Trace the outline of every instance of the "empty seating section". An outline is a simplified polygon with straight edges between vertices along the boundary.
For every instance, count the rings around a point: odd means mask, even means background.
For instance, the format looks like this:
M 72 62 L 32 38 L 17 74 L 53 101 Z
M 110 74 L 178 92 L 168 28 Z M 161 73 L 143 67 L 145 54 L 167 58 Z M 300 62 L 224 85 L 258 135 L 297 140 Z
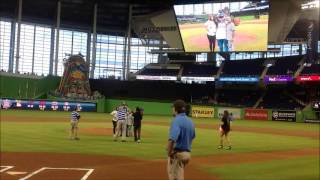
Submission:
M 157 76 L 177 76 L 179 71 L 179 69 L 151 69 L 147 68 L 143 70 L 140 73 L 140 75 L 144 75 Z
M 263 99 L 260 103 L 258 107 L 260 108 L 279 109 L 286 109 L 293 110 L 299 108 L 303 108 L 303 106 L 290 97 L 281 89 L 269 89 Z
M 256 60 L 250 60 L 232 61 L 225 61 L 221 76 L 260 76 L 264 68 L 263 64 L 264 62 L 264 60 L 260 59 Z
M 295 71 L 299 68 L 299 65 L 298 65 L 301 60 L 302 57 L 298 56 L 299 57 L 291 57 L 281 58 L 277 59 L 277 60 L 273 66 L 269 67 L 267 74 L 268 75 L 293 75 Z
M 261 95 L 261 93 L 257 91 L 236 90 L 235 90 L 223 90 L 219 92 L 218 96 L 217 101 L 219 105 L 232 106 L 252 107 L 253 107 Z
M 265 68 L 265 64 L 269 60 L 273 65 L 269 67 L 266 75 L 275 75 L 279 76 L 284 75 L 292 75 L 296 72 L 300 65 L 299 64 L 303 56 L 294 56 L 292 57 L 286 57 L 275 59 L 273 62 L 272 59 L 241 60 L 237 61 L 225 61 L 223 68 L 220 75 L 223 77 L 242 76 L 260 76 Z M 183 69 L 182 76 L 197 77 L 211 77 L 217 75 L 219 68 L 212 64 L 186 63 L 184 64 L 171 64 L 179 67 L 172 68 L 168 67 L 164 68 L 159 64 L 151 64 L 139 73 L 139 75 L 162 76 L 178 76 L 180 65 L 184 68 Z M 310 66 L 306 66 L 300 74 L 301 75 L 310 75 L 319 74 L 320 70 L 320 64 L 313 64 Z
M 301 73 L 299 74 L 302 75 L 319 75 L 320 73 L 320 64 L 313 64 L 310 66 L 305 66 Z
M 200 77 L 209 77 L 217 74 L 217 72 L 219 68 L 212 64 L 186 64 L 182 67 L 184 68 L 183 71 L 182 76 Z
M 288 83 L 282 87 L 278 85 L 266 85 L 267 89 L 251 89 L 246 87 L 233 89 L 229 83 L 230 88 L 224 88 L 220 89 L 220 85 L 218 82 L 219 88 L 215 87 L 217 84 L 208 83 L 204 84 L 187 84 L 172 82 L 141 82 L 127 83 L 133 88 L 124 88 L 120 90 L 116 87 L 110 95 L 110 87 L 106 92 L 106 96 L 146 98 L 147 99 L 162 99 L 173 100 L 179 98 L 197 104 L 244 107 L 254 107 L 259 100 L 258 108 L 277 109 L 286 109 L 291 110 L 303 108 L 310 101 L 316 98 L 310 95 L 316 94 L 317 90 L 314 92 L 307 92 L 305 87 L 300 87 L 300 84 Z M 261 75 L 267 65 L 272 64 L 269 68 L 266 75 L 277 76 L 292 75 L 292 77 L 301 65 L 302 55 L 295 57 L 286 57 L 274 59 L 240 60 L 242 61 L 225 61 L 221 72 L 220 77 L 255 77 Z M 214 64 L 204 63 L 183 63 L 179 64 L 150 64 L 140 71 L 138 75 L 161 76 L 202 77 L 211 77 L 216 76 L 220 67 L 216 67 Z M 304 67 L 299 75 L 319 75 L 320 71 L 320 64 L 313 64 Z M 137 89 L 134 91 L 129 91 L 126 89 Z M 260 102 L 261 95 L 264 95 Z
M 214 84 L 189 84 L 177 83 L 173 81 L 122 81 L 103 79 L 90 79 L 90 86 L 93 91 L 98 91 L 106 97 L 109 98 L 118 98 L 135 99 L 154 100 L 167 101 L 171 102 L 177 99 L 181 99 L 185 100 L 189 102 L 192 97 L 201 97 L 210 95 L 214 96 Z

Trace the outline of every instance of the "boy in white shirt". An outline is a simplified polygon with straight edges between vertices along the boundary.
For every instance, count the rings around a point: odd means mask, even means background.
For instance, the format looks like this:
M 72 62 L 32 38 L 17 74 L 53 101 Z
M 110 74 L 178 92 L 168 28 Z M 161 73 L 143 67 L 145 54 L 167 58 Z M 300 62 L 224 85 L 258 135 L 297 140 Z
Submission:
M 116 132 L 117 122 L 117 108 L 115 109 L 109 114 L 113 116 L 112 122 L 113 126 L 113 134 L 114 136 Z
M 235 26 L 233 22 L 232 21 L 231 17 L 226 17 L 226 31 L 227 35 L 228 47 L 228 51 L 233 51 L 234 49 L 234 42 L 235 30 Z
M 128 114 L 126 122 L 127 126 L 127 135 L 126 133 L 127 137 L 129 137 L 133 136 L 133 127 L 132 129 L 133 125 L 133 112 L 132 111 L 128 113 L 130 114 Z

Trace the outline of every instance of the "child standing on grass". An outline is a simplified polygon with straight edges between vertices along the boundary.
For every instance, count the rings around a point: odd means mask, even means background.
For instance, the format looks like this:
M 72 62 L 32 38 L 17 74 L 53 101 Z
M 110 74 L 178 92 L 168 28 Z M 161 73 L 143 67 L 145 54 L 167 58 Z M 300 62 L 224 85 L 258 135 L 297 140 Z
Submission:
M 226 110 L 225 109 L 224 114 L 221 120 L 221 124 L 219 129 L 220 133 L 220 147 L 219 145 L 218 149 L 222 149 L 223 147 L 224 139 L 225 137 L 225 142 L 228 147 L 226 148 L 229 150 L 231 150 L 231 146 L 228 136 L 231 129 L 230 124 L 230 116 L 228 111 Z
M 70 139 L 79 140 L 78 135 L 78 125 L 80 117 L 80 115 L 77 111 L 77 107 L 75 107 L 71 114 L 71 126 L 70 135 Z
M 114 136 L 116 132 L 117 122 L 117 108 L 111 112 L 110 115 L 114 116 L 113 117 L 112 121 L 113 127 L 113 134 Z
M 129 137 L 133 136 L 133 127 L 132 129 L 133 123 L 133 113 L 134 112 L 130 111 L 127 117 L 126 122 L 127 126 L 127 130 L 126 134 L 127 132 L 126 136 Z

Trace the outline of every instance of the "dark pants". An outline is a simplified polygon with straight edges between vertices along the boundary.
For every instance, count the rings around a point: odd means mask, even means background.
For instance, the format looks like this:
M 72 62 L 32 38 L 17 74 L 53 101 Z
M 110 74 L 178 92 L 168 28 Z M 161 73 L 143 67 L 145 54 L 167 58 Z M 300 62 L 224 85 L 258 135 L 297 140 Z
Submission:
M 216 39 L 216 36 L 213 36 L 207 35 L 209 42 L 210 52 L 214 52 Z
M 218 40 L 219 51 L 222 52 L 228 52 L 229 51 L 228 48 L 228 40 L 224 39 L 218 39 L 217 42 Z
M 141 129 L 141 125 L 137 125 L 139 126 L 134 126 L 134 139 L 135 141 L 140 140 Z
M 116 121 L 112 121 L 113 125 L 113 134 L 117 133 L 116 132 L 117 122 Z

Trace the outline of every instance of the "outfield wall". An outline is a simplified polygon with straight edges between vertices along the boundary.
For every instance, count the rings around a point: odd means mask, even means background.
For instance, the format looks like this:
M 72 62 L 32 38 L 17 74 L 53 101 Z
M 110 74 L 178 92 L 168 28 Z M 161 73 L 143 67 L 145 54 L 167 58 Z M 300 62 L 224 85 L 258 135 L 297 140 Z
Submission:
M 15 98 L 25 98 L 23 99 L 32 98 L 38 98 L 46 93 L 51 90 L 55 90 L 58 86 L 60 81 L 60 77 L 48 76 L 39 79 L 24 77 L 26 78 L 20 77 L 18 77 L 1 75 L 0 78 L 0 97 Z
M 247 114 L 248 110 L 253 111 L 253 113 L 263 113 L 259 115 L 262 116 L 260 119 L 256 119 L 252 118 L 250 120 L 260 120 L 273 121 L 273 111 L 286 112 L 286 110 L 259 109 L 243 108 L 224 107 L 216 106 L 205 106 L 193 105 L 194 109 L 193 110 L 191 106 L 191 114 L 194 114 L 195 109 L 198 112 L 197 117 L 201 118 L 205 118 L 206 116 L 215 118 L 216 119 L 220 119 L 222 114 L 224 110 L 228 110 L 228 111 L 233 113 L 234 119 L 245 119 L 249 120 Z M 153 101 L 134 100 L 120 99 L 106 99 L 103 107 L 98 107 L 104 104 L 101 101 L 100 104 L 97 108 L 102 112 L 103 111 L 109 113 L 123 102 L 127 103 L 130 109 L 133 109 L 138 106 L 143 108 L 146 115 L 172 115 L 172 103 L 159 102 Z M 295 113 L 295 122 L 304 122 L 303 113 L 302 111 L 288 111 L 294 113 Z M 201 114 L 202 111 L 205 114 Z M 283 120 L 286 121 L 288 120 Z
M 192 113 L 193 117 L 205 117 L 210 118 L 212 113 L 215 119 L 221 119 L 222 116 L 224 111 L 227 110 L 228 112 L 233 114 L 233 119 L 238 120 L 242 119 L 249 120 L 270 121 L 278 121 L 299 122 L 304 122 L 305 116 L 306 113 L 310 113 L 310 111 L 289 110 L 269 109 L 265 109 L 243 108 L 228 107 L 218 106 L 202 106 L 194 105 L 192 109 Z M 196 112 L 198 113 L 193 113 Z
M 38 79 L 26 77 L 18 77 L 2 75 L 0 77 L 0 97 L 12 98 L 21 99 L 47 99 L 48 97 L 46 94 L 51 90 L 55 90 L 58 86 L 60 81 L 60 77 L 49 76 Z M 172 102 L 164 102 L 141 100 L 117 99 L 103 99 L 95 101 L 97 104 L 97 112 L 103 113 L 105 112 L 109 113 L 110 112 L 124 101 L 126 102 L 131 109 L 136 109 L 134 108 L 138 106 L 144 109 L 145 114 L 150 115 L 172 115 Z M 247 108 L 236 108 L 213 106 L 205 106 L 213 109 L 212 113 L 214 118 L 219 118 L 223 110 L 225 109 L 233 111 L 236 119 L 245 119 L 245 112 Z M 296 122 L 304 122 L 304 118 L 314 118 L 315 114 L 310 107 L 306 107 L 303 111 L 296 111 Z M 272 120 L 272 110 L 268 108 L 268 120 Z

